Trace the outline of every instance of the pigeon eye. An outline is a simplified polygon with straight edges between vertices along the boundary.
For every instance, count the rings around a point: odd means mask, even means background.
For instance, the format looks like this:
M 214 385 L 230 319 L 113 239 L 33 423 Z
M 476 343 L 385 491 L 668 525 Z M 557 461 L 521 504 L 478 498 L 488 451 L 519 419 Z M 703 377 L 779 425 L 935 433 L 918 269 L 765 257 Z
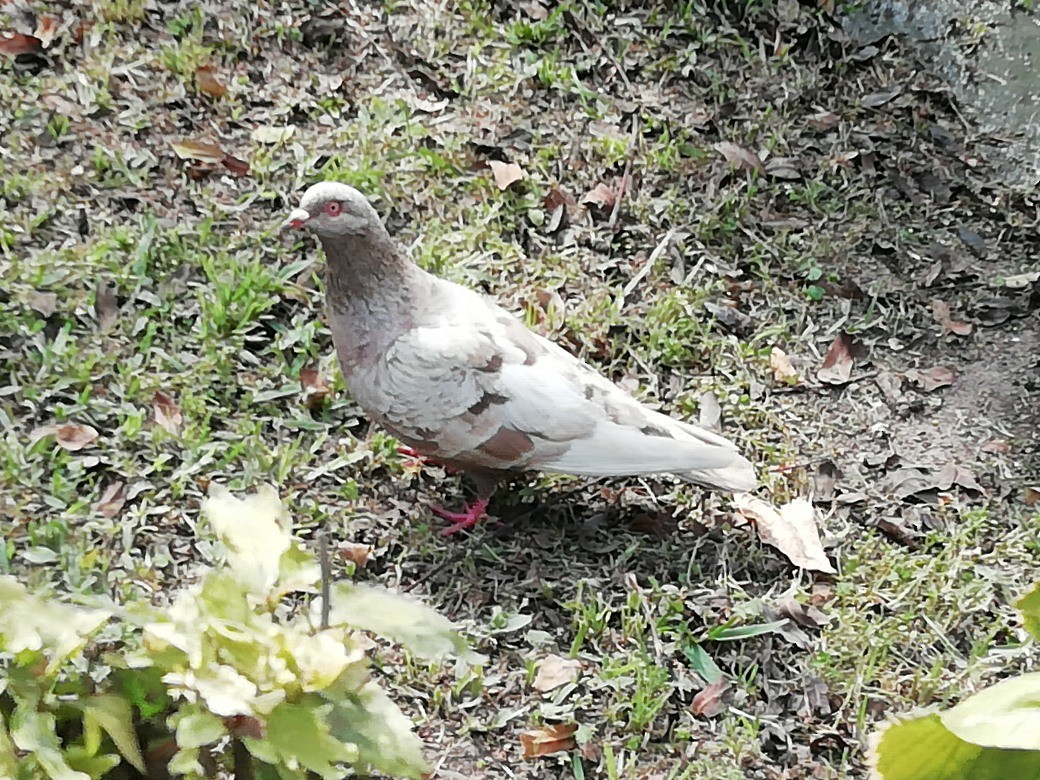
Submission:
M 342 209 L 342 204 L 337 201 L 329 201 L 325 206 L 325 212 L 331 216 L 337 216 L 341 213 Z

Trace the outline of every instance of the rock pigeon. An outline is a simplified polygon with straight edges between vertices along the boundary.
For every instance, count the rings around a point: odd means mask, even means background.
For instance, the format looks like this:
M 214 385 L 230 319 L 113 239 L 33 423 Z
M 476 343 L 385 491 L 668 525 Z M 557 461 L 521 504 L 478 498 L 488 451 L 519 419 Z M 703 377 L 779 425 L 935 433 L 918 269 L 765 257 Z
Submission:
M 444 535 L 475 525 L 484 515 L 495 486 L 509 473 L 535 470 L 599 477 L 669 473 L 702 486 L 734 492 L 751 491 L 757 484 L 755 470 L 731 442 L 711 432 L 647 408 L 581 360 L 524 326 L 520 320 L 479 293 L 425 272 L 399 252 L 370 203 L 357 189 L 335 181 L 311 185 L 283 227 L 309 230 L 318 237 L 326 257 L 325 283 L 328 321 L 343 374 L 353 398 L 370 417 L 414 451 L 465 473 L 476 486 L 476 501 L 465 503 L 461 513 L 430 507 L 452 523 Z

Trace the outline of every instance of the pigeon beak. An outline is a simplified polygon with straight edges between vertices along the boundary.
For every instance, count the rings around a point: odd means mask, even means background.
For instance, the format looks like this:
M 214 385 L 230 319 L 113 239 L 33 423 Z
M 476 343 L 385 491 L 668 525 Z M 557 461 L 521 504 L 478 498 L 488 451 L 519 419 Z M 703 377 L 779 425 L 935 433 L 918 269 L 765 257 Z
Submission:
M 299 208 L 292 211 L 287 218 L 282 224 L 281 231 L 289 229 L 302 229 L 311 218 L 311 215 L 304 209 Z

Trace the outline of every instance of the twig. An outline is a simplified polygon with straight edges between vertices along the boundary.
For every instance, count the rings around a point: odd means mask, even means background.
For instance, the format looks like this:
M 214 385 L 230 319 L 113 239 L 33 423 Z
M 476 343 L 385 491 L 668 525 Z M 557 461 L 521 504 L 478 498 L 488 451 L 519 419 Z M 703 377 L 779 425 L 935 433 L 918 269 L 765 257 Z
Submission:
M 233 780 L 253 780 L 254 778 L 252 757 L 242 740 L 236 737 L 232 741 L 233 766 L 232 773 Z
M 649 273 L 658 260 L 670 246 L 677 230 L 673 227 L 667 231 L 665 235 L 652 252 L 647 260 L 639 270 L 629 281 L 622 290 L 617 306 L 619 311 L 623 308 L 625 299 L 642 281 Z
M 328 547 L 328 535 L 326 531 L 322 531 L 319 535 L 319 560 L 321 572 L 321 619 L 320 628 L 323 630 L 329 628 L 330 610 L 331 570 Z

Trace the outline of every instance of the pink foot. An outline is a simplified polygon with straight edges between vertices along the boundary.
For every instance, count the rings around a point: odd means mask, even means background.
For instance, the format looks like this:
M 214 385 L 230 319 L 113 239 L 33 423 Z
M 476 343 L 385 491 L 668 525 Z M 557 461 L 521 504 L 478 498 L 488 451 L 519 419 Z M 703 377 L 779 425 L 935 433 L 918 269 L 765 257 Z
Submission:
M 429 464 L 438 465 L 444 468 L 446 474 L 450 475 L 457 473 L 457 469 L 446 464 L 442 464 L 435 459 L 422 454 L 412 447 L 405 445 L 399 445 L 397 448 L 397 453 L 405 457 L 414 459 L 421 464 Z
M 487 499 L 479 499 L 471 504 L 464 504 L 464 512 L 454 512 L 437 505 L 430 504 L 430 509 L 437 515 L 442 518 L 453 522 L 453 524 L 440 532 L 440 536 L 448 536 L 475 525 L 485 516 L 488 503 Z

